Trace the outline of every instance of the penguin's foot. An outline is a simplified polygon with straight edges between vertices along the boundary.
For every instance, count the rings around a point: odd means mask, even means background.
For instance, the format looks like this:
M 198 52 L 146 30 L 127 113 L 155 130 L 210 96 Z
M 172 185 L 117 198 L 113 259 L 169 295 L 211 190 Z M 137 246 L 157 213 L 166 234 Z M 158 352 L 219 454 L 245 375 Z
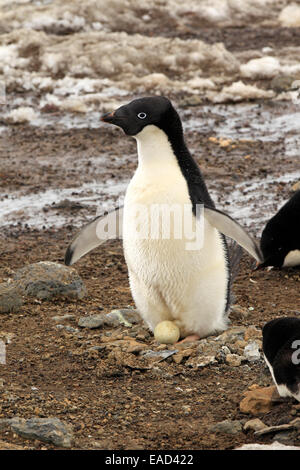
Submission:
M 175 344 L 181 344 L 181 343 L 197 341 L 200 339 L 200 336 L 196 334 L 192 334 L 194 335 L 190 335 L 186 337 L 180 341 Z

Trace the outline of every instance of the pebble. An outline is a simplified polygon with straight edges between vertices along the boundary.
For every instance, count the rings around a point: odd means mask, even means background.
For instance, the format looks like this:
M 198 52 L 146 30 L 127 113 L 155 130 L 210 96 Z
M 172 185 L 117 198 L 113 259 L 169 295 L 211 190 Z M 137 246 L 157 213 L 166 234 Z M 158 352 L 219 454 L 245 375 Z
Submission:
M 244 340 L 244 335 L 246 328 L 244 327 L 234 327 L 225 331 L 220 335 L 215 338 L 216 341 L 220 341 L 223 344 L 234 343 L 238 340 Z
M 98 314 L 89 315 L 81 317 L 78 321 L 78 326 L 86 328 L 100 328 L 105 326 L 114 328 L 122 325 L 126 327 L 131 327 L 141 321 L 140 317 L 136 310 L 132 309 L 116 309 L 107 314 L 102 313 Z M 138 335 L 135 331 L 134 336 Z
M 286 443 L 292 445 L 295 443 L 292 441 L 292 437 L 293 433 L 291 432 L 289 432 L 285 431 L 287 432 L 282 432 L 278 433 L 273 436 L 273 440 L 282 443 Z
M 250 315 L 248 309 L 244 308 L 237 304 L 235 304 L 231 306 L 230 314 L 232 318 L 233 317 L 238 320 L 243 320 Z
M 191 358 L 186 361 L 185 365 L 189 367 L 196 368 L 201 368 L 207 366 L 211 364 L 217 363 L 216 358 L 216 357 L 212 355 L 213 356 L 207 355 L 209 356 L 201 355 L 203 356 L 193 357 Z
M 240 411 L 247 414 L 257 415 L 269 412 L 274 404 L 282 400 L 277 391 L 276 386 L 269 386 L 271 387 L 260 388 L 245 392 L 245 398 L 241 401 L 240 406 Z
M 256 418 L 248 421 L 244 424 L 244 428 L 242 428 L 246 431 L 252 430 L 253 431 L 259 431 L 264 429 L 267 427 L 260 419 Z
M 257 328 L 256 327 L 252 325 L 253 326 L 248 327 L 245 332 L 244 335 L 244 339 L 247 343 L 250 339 L 258 339 L 262 338 L 262 330 Z
M 102 314 L 93 314 L 95 315 L 90 315 L 82 317 L 79 318 L 78 322 L 78 326 L 84 328 L 89 328 L 91 329 L 98 328 L 102 327 L 106 325 L 105 316 Z
M 293 76 L 287 75 L 276 75 L 271 81 L 270 85 L 272 89 L 278 93 L 289 90 L 291 89 L 292 83 L 297 79 Z
M 289 430 L 298 429 L 300 429 L 300 418 L 295 419 L 289 423 L 275 426 L 271 426 L 267 427 L 267 425 L 264 429 L 256 431 L 256 435 L 263 435 L 276 432 L 285 432 Z
M 25 296 L 32 297 L 42 300 L 50 300 L 56 297 L 74 299 L 82 299 L 86 294 L 86 289 L 82 280 L 75 269 L 61 264 L 47 261 L 43 261 L 31 264 L 16 271 L 15 275 L 13 277 L 13 282 L 20 293 Z
M 71 314 L 64 314 L 66 315 L 61 315 L 53 316 L 52 319 L 54 321 L 58 321 L 71 320 L 75 319 L 75 316 Z
M 139 311 L 135 309 L 131 309 L 127 308 L 128 309 L 115 309 L 106 315 L 106 317 L 109 323 L 113 326 L 115 326 L 121 324 L 127 327 L 131 327 L 133 324 L 137 324 L 141 322 L 141 318 L 138 312 Z
M 45 442 L 51 443 L 59 447 L 70 448 L 73 442 L 73 434 L 72 427 L 68 424 L 56 418 L 43 418 L 35 417 L 28 419 L 17 417 L 13 417 L 15 418 L 0 420 L 0 429 L 4 426 L 11 428 L 12 431 L 21 436 L 28 439 L 36 439 Z
M 244 355 L 246 359 L 250 362 L 252 362 L 260 360 L 261 355 L 259 349 L 260 345 L 257 340 L 253 341 L 252 341 L 245 346 L 244 351 Z
M 225 362 L 229 365 L 235 367 L 240 366 L 241 363 L 243 358 L 240 356 L 236 354 L 227 354 L 226 356 L 226 360 Z
M 209 431 L 213 432 L 217 432 L 227 434 L 234 435 L 240 433 L 242 430 L 242 426 L 241 422 L 237 420 L 233 421 L 228 419 L 223 421 L 222 421 L 213 425 L 209 427 Z
M 79 330 L 73 327 L 66 325 L 58 324 L 57 323 L 56 328 L 61 329 L 63 329 L 70 333 L 74 333 L 74 334 L 79 332 Z
M 143 351 L 142 354 L 145 358 L 157 359 L 157 362 L 159 362 L 177 353 L 178 351 L 177 349 L 173 350 L 163 349 L 158 351 L 148 350 Z

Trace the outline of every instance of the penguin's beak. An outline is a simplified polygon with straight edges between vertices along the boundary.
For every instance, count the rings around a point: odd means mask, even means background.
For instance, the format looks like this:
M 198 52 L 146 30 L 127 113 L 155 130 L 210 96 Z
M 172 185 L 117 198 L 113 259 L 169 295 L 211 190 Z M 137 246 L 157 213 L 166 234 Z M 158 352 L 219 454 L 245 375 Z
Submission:
M 100 120 L 107 123 L 114 123 L 114 117 L 115 111 L 109 113 L 102 115 L 104 116 L 101 116 Z

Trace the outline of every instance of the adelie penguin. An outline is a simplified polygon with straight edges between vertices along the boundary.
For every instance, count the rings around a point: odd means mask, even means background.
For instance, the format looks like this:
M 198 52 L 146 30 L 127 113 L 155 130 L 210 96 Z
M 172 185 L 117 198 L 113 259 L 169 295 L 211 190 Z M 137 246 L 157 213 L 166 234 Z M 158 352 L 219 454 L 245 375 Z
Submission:
M 263 326 L 263 347 L 264 357 L 280 396 L 285 397 L 293 397 L 300 402 L 300 319 L 296 317 L 287 317 L 272 320 Z
M 300 266 L 300 190 L 298 190 L 268 222 L 265 227 L 262 233 L 260 245 L 264 261 L 256 267 L 261 268 L 268 266 L 280 268 L 285 267 L 291 267 Z
M 226 329 L 230 304 L 230 292 L 233 265 L 229 261 L 230 255 L 225 236 L 229 236 L 245 249 L 261 264 L 262 258 L 258 245 L 237 222 L 227 215 L 216 209 L 208 191 L 200 170 L 185 144 L 180 117 L 168 99 L 164 97 L 148 97 L 135 100 L 102 117 L 102 121 L 121 127 L 126 134 L 135 138 L 137 142 L 138 167 L 127 189 L 123 207 L 118 209 L 117 232 L 122 234 L 124 254 L 128 269 L 131 292 L 139 312 L 152 331 L 158 323 L 167 320 L 172 321 L 178 326 L 181 338 L 196 339 Z M 137 226 L 149 223 L 147 218 L 153 207 L 184 207 L 194 229 L 199 229 L 202 234 L 202 246 L 198 249 L 187 249 L 190 239 L 184 235 L 177 239 L 173 231 L 168 239 L 162 236 L 143 238 L 138 233 Z M 104 222 L 100 217 L 88 224 L 73 240 L 67 250 L 65 260 L 66 264 L 72 264 L 89 251 L 105 241 L 105 236 L 99 237 L 96 233 L 99 221 Z M 145 208 L 145 216 L 136 214 L 136 206 Z M 204 217 L 198 211 L 199 206 L 204 208 Z M 105 217 L 109 219 L 114 214 L 110 213 Z

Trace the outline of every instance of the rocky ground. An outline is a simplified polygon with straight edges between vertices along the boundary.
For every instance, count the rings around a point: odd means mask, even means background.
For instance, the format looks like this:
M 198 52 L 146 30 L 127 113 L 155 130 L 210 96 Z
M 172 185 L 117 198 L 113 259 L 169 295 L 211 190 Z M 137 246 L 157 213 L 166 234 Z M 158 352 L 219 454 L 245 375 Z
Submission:
M 187 144 L 200 165 L 216 205 L 238 219 L 258 240 L 267 219 L 299 188 L 299 101 L 288 90 L 293 79 L 299 79 L 299 29 L 297 4 L 289 15 L 287 1 L 244 2 L 243 8 L 225 1 L 221 10 L 216 2 L 202 2 L 205 8 L 199 8 L 198 2 L 154 1 L 147 14 L 147 2 L 130 0 L 130 14 L 109 0 L 97 11 L 92 0 L 87 2 L 31 1 L 15 2 L 16 6 L 6 3 L 0 19 L 2 38 L 0 73 L 7 86 L 7 106 L 0 111 L 0 313 L 0 449 L 232 449 L 251 443 L 300 446 L 300 403 L 277 397 L 261 351 L 261 330 L 266 321 L 282 316 L 299 316 L 300 271 L 296 269 L 253 271 L 253 261 L 244 253 L 236 281 L 228 331 L 193 343 L 177 345 L 158 344 L 135 310 L 128 283 L 127 270 L 120 241 L 110 241 L 79 261 L 70 271 L 62 268 L 65 250 L 80 226 L 119 201 L 137 164 L 135 141 L 124 137 L 120 131 L 98 123 L 100 114 L 122 102 L 151 92 L 167 94 L 173 101 L 183 120 Z M 112 52 L 114 44 L 123 41 L 119 62 Z M 152 37 L 161 43 L 153 55 Z M 37 15 L 32 14 L 40 2 Z M 105 53 L 97 54 L 100 46 Z

